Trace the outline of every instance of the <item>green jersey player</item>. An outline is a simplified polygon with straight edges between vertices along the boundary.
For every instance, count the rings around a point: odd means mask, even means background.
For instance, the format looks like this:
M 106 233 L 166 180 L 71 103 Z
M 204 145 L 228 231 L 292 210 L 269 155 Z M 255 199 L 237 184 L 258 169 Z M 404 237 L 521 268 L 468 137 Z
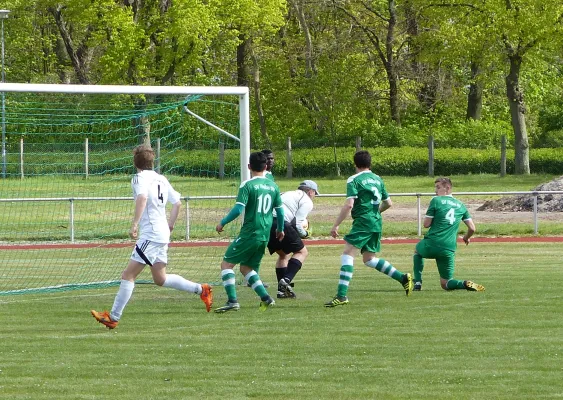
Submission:
M 236 294 L 234 266 L 240 263 L 240 271 L 248 283 L 261 299 L 260 307 L 262 311 L 275 304 L 274 300 L 268 293 L 258 274 L 259 269 L 270 235 L 270 230 L 273 219 L 272 211 L 275 209 L 278 216 L 277 223 L 277 238 L 281 241 L 284 236 L 284 213 L 279 188 L 274 182 L 264 177 L 267 159 L 266 155 L 261 152 L 251 153 L 249 160 L 249 168 L 251 172 L 251 179 L 243 182 L 239 189 L 235 205 L 216 227 L 217 232 L 222 232 L 225 225 L 237 218 L 244 211 L 244 220 L 239 235 L 229 246 L 223 258 L 221 266 L 221 277 L 228 299 L 226 305 L 214 310 L 218 313 L 237 311 L 240 307 Z
M 275 181 L 272 171 L 275 161 L 274 155 L 271 149 L 265 149 L 261 151 L 263 152 L 262 153 L 266 155 L 267 158 L 266 169 L 264 176 L 266 178 L 272 181 Z
M 356 174 L 347 179 L 347 198 L 331 230 L 331 236 L 337 237 L 340 223 L 344 221 L 350 213 L 353 219 L 352 230 L 344 237 L 345 245 L 341 260 L 340 277 L 336 296 L 329 302 L 325 303 L 325 307 L 335 307 L 341 305 L 348 304 L 347 292 L 353 273 L 353 258 L 359 248 L 365 265 L 385 274 L 401 283 L 407 295 L 410 295 L 413 288 L 413 283 L 411 275 L 400 272 L 387 261 L 377 257 L 376 253 L 380 251 L 380 243 L 382 231 L 382 224 L 381 213 L 391 207 L 392 203 L 382 179 L 371 171 L 371 154 L 366 151 L 358 151 L 354 156 L 354 162 L 356 169 Z
M 414 277 L 415 283 L 414 290 L 418 291 L 422 290 L 422 273 L 424 266 L 424 258 L 435 259 L 439 271 L 441 288 L 448 290 L 465 289 L 471 291 L 485 291 L 483 286 L 470 281 L 464 281 L 453 279 L 455 260 L 455 254 L 457 246 L 457 236 L 460 223 L 462 220 L 467 227 L 467 232 L 463 237 L 464 244 L 469 245 L 471 236 L 475 233 L 475 226 L 466 207 L 462 202 L 451 195 L 452 189 L 452 182 L 448 177 L 435 179 L 435 190 L 436 196 L 431 200 L 424 219 L 424 227 L 429 229 L 424 238 L 417 244 L 413 258 L 414 266 Z

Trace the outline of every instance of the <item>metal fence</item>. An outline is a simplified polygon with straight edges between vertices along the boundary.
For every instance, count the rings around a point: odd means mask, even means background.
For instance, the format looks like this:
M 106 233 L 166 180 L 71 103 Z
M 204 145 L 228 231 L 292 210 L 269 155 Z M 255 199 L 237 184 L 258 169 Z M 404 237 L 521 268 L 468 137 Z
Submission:
M 79 202 L 132 201 L 133 197 L 59 197 L 55 198 L 4 198 L 0 199 L 0 203 L 37 202 L 53 202 L 57 203 L 68 202 L 69 241 L 74 244 L 76 234 L 75 211 L 75 204 Z M 533 233 L 539 235 L 539 221 L 538 198 L 542 195 L 563 195 L 563 191 L 509 191 L 507 192 L 458 192 L 454 193 L 456 197 L 463 196 L 493 196 L 526 195 L 532 197 L 533 203 L 532 215 Z M 188 196 L 182 198 L 185 204 L 184 207 L 185 239 L 189 241 L 193 216 L 193 205 L 198 202 L 205 201 L 234 200 L 237 196 Z M 417 231 L 418 236 L 422 235 L 423 208 L 422 199 L 435 196 L 435 193 L 390 193 L 390 197 L 412 197 L 416 199 L 416 209 Z M 322 199 L 329 198 L 344 198 L 346 194 L 322 194 L 317 197 L 316 204 L 322 203 Z M 209 215 L 209 220 L 218 220 L 216 215 L 213 216 Z

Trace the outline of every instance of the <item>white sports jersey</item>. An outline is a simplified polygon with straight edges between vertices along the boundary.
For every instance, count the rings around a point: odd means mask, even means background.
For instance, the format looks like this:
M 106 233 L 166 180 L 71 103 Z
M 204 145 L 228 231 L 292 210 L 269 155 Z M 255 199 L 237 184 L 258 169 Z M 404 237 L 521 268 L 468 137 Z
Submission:
M 296 221 L 296 227 L 299 233 L 305 237 L 306 233 L 302 226 L 308 215 L 313 210 L 313 203 L 310 197 L 302 190 L 287 191 L 281 195 L 282 203 L 284 210 L 284 221 L 291 222 L 295 217 Z M 276 215 L 274 210 L 274 216 Z
M 167 202 L 174 204 L 180 201 L 180 194 L 173 189 L 167 178 L 152 170 L 143 170 L 132 178 L 131 184 L 135 201 L 139 195 L 147 195 L 147 200 L 146 207 L 142 214 L 139 224 L 139 240 L 147 240 L 159 243 L 169 243 L 170 237 L 170 230 L 168 224 L 165 207 Z

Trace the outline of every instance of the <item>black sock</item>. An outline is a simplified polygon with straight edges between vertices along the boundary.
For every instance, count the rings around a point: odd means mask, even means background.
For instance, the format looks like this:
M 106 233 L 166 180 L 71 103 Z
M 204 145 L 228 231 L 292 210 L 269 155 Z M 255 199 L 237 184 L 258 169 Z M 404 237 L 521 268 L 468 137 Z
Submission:
M 288 282 L 291 282 L 302 267 L 302 263 L 298 259 L 292 258 L 291 258 L 288 263 L 287 270 L 284 277 L 290 281 Z
M 278 283 L 283 277 L 284 279 L 285 273 L 286 275 L 287 268 L 283 267 L 284 268 L 276 268 L 276 275 Z

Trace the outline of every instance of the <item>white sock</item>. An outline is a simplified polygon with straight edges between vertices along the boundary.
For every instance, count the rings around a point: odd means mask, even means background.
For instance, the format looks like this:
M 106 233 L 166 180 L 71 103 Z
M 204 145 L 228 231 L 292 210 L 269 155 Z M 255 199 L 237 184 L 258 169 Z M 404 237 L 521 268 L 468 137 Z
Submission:
M 135 284 L 127 280 L 121 280 L 120 286 L 115 298 L 110 315 L 111 319 L 118 322 L 121 317 L 123 311 L 128 302 L 131 297 Z
M 167 274 L 166 279 L 163 285 L 164 287 L 168 287 L 183 291 L 188 291 L 186 292 L 201 294 L 202 288 L 200 284 L 190 281 L 184 278 L 179 275 L 173 274 Z

